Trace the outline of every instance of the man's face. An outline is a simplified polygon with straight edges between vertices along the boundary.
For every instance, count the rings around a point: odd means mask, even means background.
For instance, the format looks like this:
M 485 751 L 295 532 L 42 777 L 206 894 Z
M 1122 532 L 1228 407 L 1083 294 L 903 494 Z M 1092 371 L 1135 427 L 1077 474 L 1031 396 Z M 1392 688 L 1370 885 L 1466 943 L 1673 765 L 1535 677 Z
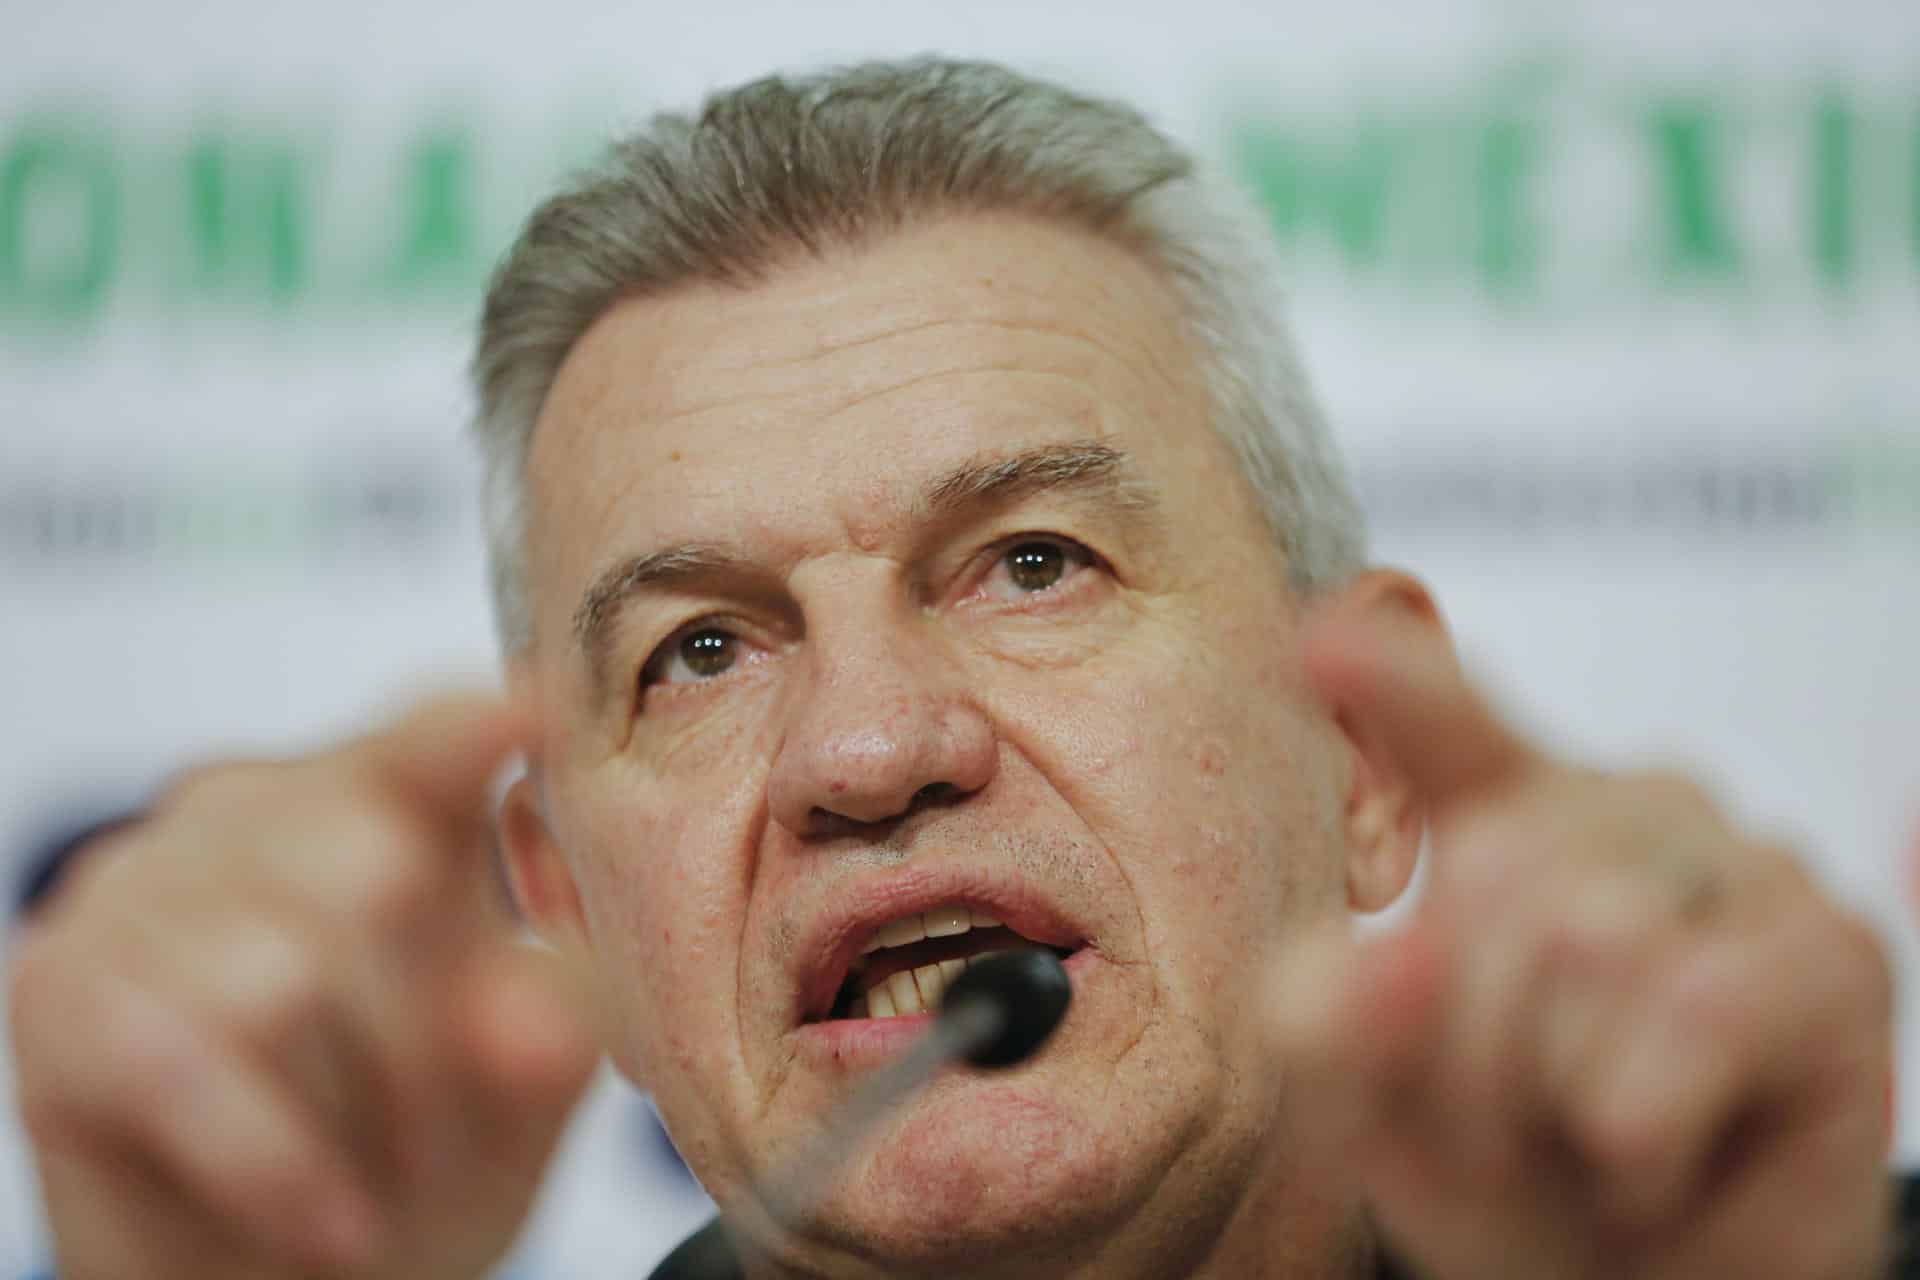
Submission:
M 885 1001 L 865 993 L 884 969 L 930 967 L 1015 940 L 986 921 L 1066 954 L 1075 994 L 1067 1020 L 1034 1062 L 1000 1075 L 954 1073 L 936 1083 L 862 1150 L 810 1247 L 931 1263 L 1022 1240 L 1040 1257 L 1051 1242 L 1222 1215 L 1274 1125 L 1274 1066 L 1250 1015 L 1262 953 L 1340 897 L 1344 756 L 1298 676 L 1287 572 L 1226 449 L 1207 426 L 1208 403 L 1164 283 L 1124 249 L 1079 232 L 1019 218 L 945 220 L 785 269 L 750 291 L 701 287 L 615 306 L 574 348 L 551 394 L 533 443 L 531 560 L 536 620 L 530 671 L 563 715 L 543 758 L 547 828 L 580 897 L 575 940 L 592 958 L 618 1064 L 655 1095 L 677 1143 L 723 1205 L 801 1144 L 860 1075 L 900 1051 L 927 1019 L 874 1017 Z M 905 920 L 970 933 L 911 942 Z

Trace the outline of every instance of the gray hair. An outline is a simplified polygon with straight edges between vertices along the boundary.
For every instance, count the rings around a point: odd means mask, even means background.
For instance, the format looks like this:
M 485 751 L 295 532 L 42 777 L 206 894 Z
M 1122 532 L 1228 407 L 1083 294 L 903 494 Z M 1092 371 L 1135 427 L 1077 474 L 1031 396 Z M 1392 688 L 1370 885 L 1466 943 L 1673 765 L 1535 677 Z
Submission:
M 1161 270 L 1175 291 L 1214 404 L 1213 421 L 1244 469 L 1299 589 L 1311 594 L 1356 572 L 1365 557 L 1363 522 L 1283 321 L 1278 252 L 1252 204 L 1130 109 L 982 63 L 920 59 L 859 65 L 802 77 L 771 77 L 716 94 L 694 115 L 662 114 L 612 147 L 603 162 L 538 208 L 490 282 L 471 369 L 479 403 L 474 426 L 485 470 L 484 504 L 496 624 L 510 657 L 532 643 L 525 546 L 527 456 L 541 407 L 573 343 L 617 300 L 659 295 L 694 280 L 749 287 L 796 255 L 856 244 L 919 219 L 973 211 L 1033 214 L 1113 238 Z

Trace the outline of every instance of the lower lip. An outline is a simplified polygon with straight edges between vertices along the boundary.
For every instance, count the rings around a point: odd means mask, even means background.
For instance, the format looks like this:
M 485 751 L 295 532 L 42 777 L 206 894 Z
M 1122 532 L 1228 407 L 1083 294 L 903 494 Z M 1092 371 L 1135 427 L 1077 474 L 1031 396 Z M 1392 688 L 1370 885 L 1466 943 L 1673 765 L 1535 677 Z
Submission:
M 798 1050 L 802 1057 L 818 1065 L 850 1071 L 872 1070 L 900 1056 L 932 1026 L 935 1015 L 926 1013 L 880 1018 L 836 1019 L 804 1024 L 796 1029 Z M 1062 962 L 1077 999 L 1083 994 L 1091 967 L 1099 962 L 1093 947 L 1082 947 Z

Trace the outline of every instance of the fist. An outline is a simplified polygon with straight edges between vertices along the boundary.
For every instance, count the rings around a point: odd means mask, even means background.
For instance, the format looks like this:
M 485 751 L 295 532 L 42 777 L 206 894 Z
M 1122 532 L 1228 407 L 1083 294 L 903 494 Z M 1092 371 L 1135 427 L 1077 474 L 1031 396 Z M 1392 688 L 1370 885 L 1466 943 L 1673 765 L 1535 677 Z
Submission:
M 581 1006 L 549 957 L 518 939 L 489 867 L 489 783 L 503 760 L 533 732 L 527 715 L 491 700 L 450 699 L 421 706 L 391 728 L 325 753 L 287 761 L 216 766 L 190 774 L 142 820 L 90 854 L 27 930 L 13 962 L 11 1012 L 20 1108 L 34 1148 L 62 1280 L 341 1275 L 437 1280 L 482 1275 L 514 1239 L 566 1118 L 598 1058 Z

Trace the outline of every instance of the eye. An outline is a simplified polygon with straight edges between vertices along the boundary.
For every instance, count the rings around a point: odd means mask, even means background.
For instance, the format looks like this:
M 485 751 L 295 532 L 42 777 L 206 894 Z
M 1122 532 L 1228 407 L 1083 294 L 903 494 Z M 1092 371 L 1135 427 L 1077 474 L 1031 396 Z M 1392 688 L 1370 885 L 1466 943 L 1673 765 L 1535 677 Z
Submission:
M 642 672 L 642 685 L 658 684 L 677 685 L 709 680 L 728 672 L 739 659 L 740 640 L 733 633 L 717 627 L 708 626 L 681 632 L 667 640 L 650 656 Z
M 1028 538 L 1015 543 L 1003 552 L 986 585 L 987 594 L 1011 600 L 1055 590 L 1091 563 L 1093 554 L 1078 544 L 1064 539 L 1044 538 Z

